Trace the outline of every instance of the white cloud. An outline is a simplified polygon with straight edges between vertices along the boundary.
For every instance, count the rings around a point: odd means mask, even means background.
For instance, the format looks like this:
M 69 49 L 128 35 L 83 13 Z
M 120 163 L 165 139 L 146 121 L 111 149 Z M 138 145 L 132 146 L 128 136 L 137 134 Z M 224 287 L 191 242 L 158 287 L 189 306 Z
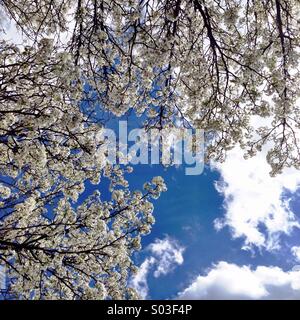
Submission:
M 154 277 L 158 278 L 158 277 L 166 275 L 174 270 L 176 266 L 180 265 L 184 262 L 183 253 L 185 249 L 178 242 L 178 241 L 167 236 L 163 239 L 157 239 L 145 249 L 152 254 L 146 258 L 139 268 L 137 273 L 131 278 L 129 285 L 135 289 L 136 289 L 142 299 L 146 299 L 149 291 L 147 279 L 150 273 L 152 273 Z
M 278 267 L 268 266 L 258 266 L 253 270 L 248 266 L 240 266 L 222 261 L 218 263 L 203 276 L 199 275 L 191 285 L 178 295 L 178 299 L 271 299 L 300 299 L 300 270 L 294 270 L 286 272 Z
M 300 246 L 293 246 L 291 249 L 291 251 L 294 256 L 299 263 L 300 261 Z
M 281 233 L 290 234 L 294 227 L 299 229 L 300 225 L 291 209 L 289 205 L 289 200 L 283 199 L 284 192 L 287 191 L 294 193 L 300 183 L 300 174 L 296 169 L 290 168 L 283 171 L 283 173 L 275 177 L 270 177 L 269 173 L 270 168 L 266 161 L 266 150 L 264 150 L 256 156 L 247 160 L 243 159 L 243 152 L 239 147 L 235 147 L 233 150 L 229 151 L 225 162 L 221 164 L 214 163 L 211 165 L 220 172 L 222 179 L 216 185 L 217 190 L 224 195 L 224 206 L 226 210 L 225 218 L 215 220 L 215 227 L 219 229 L 225 226 L 229 226 L 234 237 L 245 237 L 245 249 L 255 245 L 261 247 L 265 247 L 269 250 L 279 248 L 279 237 Z
M 4 40 L 9 41 L 15 44 L 19 44 L 23 43 L 24 39 L 24 38 L 21 32 L 17 29 L 16 25 L 13 20 L 9 19 L 9 18 L 3 8 L 0 7 L 0 39 Z
M 0 6 L 0 38 L 13 44 L 21 46 L 25 44 L 29 45 L 33 44 L 32 40 L 31 40 L 22 32 L 20 28 L 17 28 L 16 22 L 10 18 L 6 11 Z M 66 31 L 59 33 L 59 39 L 60 43 L 64 45 L 68 43 L 70 40 L 76 23 L 74 17 L 76 7 L 71 7 L 66 15 Z
M 158 277 L 162 275 L 165 275 L 171 272 L 177 265 L 181 265 L 184 261 L 183 256 L 184 249 L 176 240 L 169 237 L 164 238 L 166 239 L 156 239 L 155 242 L 149 245 L 148 248 L 153 255 L 156 259 L 156 268 L 154 272 L 154 277 Z
M 142 299 L 144 299 L 147 297 L 149 289 L 148 287 L 147 278 L 152 265 L 155 263 L 155 259 L 152 257 L 148 258 L 146 258 L 139 268 L 137 273 L 135 275 L 130 281 L 130 286 L 134 288 L 139 294 Z

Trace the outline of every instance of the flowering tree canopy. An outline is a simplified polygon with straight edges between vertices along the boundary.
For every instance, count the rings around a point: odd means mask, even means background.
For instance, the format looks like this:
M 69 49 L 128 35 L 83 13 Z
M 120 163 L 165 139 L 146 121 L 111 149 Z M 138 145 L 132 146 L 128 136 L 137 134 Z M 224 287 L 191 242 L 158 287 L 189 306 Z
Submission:
M 103 110 L 118 117 L 132 110 L 138 115 L 143 115 L 143 126 L 147 129 L 155 128 L 161 130 L 178 126 L 204 129 L 206 134 L 207 159 L 224 160 L 227 150 L 239 144 L 245 151 L 245 156 L 251 156 L 267 145 L 269 149 L 267 160 L 271 166 L 271 173 L 276 174 L 286 167 L 300 167 L 299 122 L 299 81 L 300 3 L 295 0 L 127 0 L 1 0 L 1 14 L 14 22 L 22 37 L 22 44 L 5 38 L 5 25 L 0 26 L 0 144 L 0 258 L 9 278 L 6 293 L 22 298 L 133 298 L 135 293 L 126 286 L 127 275 L 135 268 L 129 256 L 140 247 L 140 235 L 148 232 L 153 221 L 151 200 L 167 189 L 159 176 L 146 185 L 144 191 L 131 192 L 123 174 L 131 168 L 108 164 L 106 146 L 101 134 L 105 124 L 100 115 Z M 81 204 L 76 204 L 79 195 L 83 193 L 87 181 L 98 184 L 102 175 L 111 180 L 112 199 L 104 202 L 96 192 Z

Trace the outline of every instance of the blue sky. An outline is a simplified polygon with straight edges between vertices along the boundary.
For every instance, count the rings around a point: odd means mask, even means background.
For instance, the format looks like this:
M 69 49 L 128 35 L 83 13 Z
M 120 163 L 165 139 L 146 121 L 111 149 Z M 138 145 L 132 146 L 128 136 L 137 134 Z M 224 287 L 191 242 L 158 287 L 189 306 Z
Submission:
M 239 265 L 250 265 L 254 267 L 259 265 L 278 266 L 285 270 L 290 269 L 296 264 L 288 249 L 293 241 L 297 236 L 296 232 L 292 235 L 282 238 L 283 245 L 281 250 L 270 252 L 264 249 L 242 250 L 243 238 L 233 239 L 228 227 L 217 231 L 214 227 L 214 220 L 224 215 L 223 203 L 224 199 L 215 188 L 214 183 L 221 178 L 217 170 L 212 170 L 207 166 L 201 176 L 185 176 L 183 168 L 170 168 L 166 170 L 160 166 L 139 165 L 134 167 L 134 172 L 129 179 L 132 188 L 139 188 L 144 181 L 149 179 L 154 175 L 160 175 L 164 177 L 169 190 L 160 197 L 155 204 L 155 211 L 156 223 L 153 228 L 152 233 L 143 239 L 143 247 L 145 248 L 157 239 L 164 239 L 166 235 L 178 241 L 185 249 L 183 254 L 184 262 L 168 274 L 157 278 L 149 271 L 147 278 L 149 293 L 148 298 L 155 299 L 166 299 L 173 298 L 189 284 L 198 274 L 203 273 L 215 263 L 219 261 L 226 261 Z M 150 253 L 145 249 L 134 257 L 140 265 Z M 293 203 L 293 208 L 297 211 L 297 196 Z
M 198 281 L 210 282 L 207 297 L 202 293 L 200 285 L 199 296 L 187 294 L 186 298 L 256 298 L 286 298 L 278 293 L 284 293 L 287 297 L 300 299 L 300 272 L 295 268 L 300 262 L 292 248 L 299 248 L 299 217 L 300 193 L 297 187 L 300 182 L 299 173 L 293 169 L 285 171 L 281 176 L 270 179 L 264 153 L 251 160 L 244 160 L 240 150 L 235 150 L 229 154 L 224 164 L 207 165 L 201 175 L 190 176 L 185 174 L 185 166 L 165 168 L 161 165 L 133 165 L 134 171 L 127 176 L 131 190 L 141 189 L 144 183 L 159 175 L 163 177 L 169 189 L 158 200 L 154 201 L 156 222 L 151 233 L 143 238 L 143 250 L 134 255 L 134 260 L 140 268 L 139 279 L 134 284 L 143 297 L 149 299 L 171 299 L 179 297 L 179 293 L 188 290 L 189 286 Z M 234 281 L 235 277 L 234 273 L 242 273 L 238 279 L 242 286 L 235 293 L 224 291 L 222 285 L 223 281 Z M 172 252 L 154 252 L 150 247 L 158 241 L 162 244 L 170 243 Z M 103 196 L 109 198 L 107 181 L 103 179 L 99 186 Z M 254 229 L 239 233 L 253 216 Z M 129 129 L 138 127 L 139 119 L 130 116 Z M 228 224 L 217 231 L 215 221 L 221 218 Z M 156 274 L 160 259 L 163 262 L 167 256 L 167 265 L 162 263 L 160 267 L 165 268 L 165 273 Z M 172 256 L 177 249 L 182 249 L 180 263 Z M 259 237 L 252 237 L 253 230 L 257 230 L 266 238 L 261 242 Z M 248 289 L 249 277 L 256 283 L 256 288 Z M 225 182 L 225 187 L 222 191 L 215 184 L 221 181 Z M 261 275 L 262 271 L 275 276 L 273 280 Z M 108 126 L 115 129 L 117 124 L 113 120 Z M 143 266 L 151 261 L 147 270 L 143 270 Z M 214 281 L 222 287 L 216 289 Z M 241 222 L 239 216 L 244 217 Z M 276 290 L 269 290 L 270 286 Z
M 267 149 L 262 151 L 259 155 L 249 160 L 243 159 L 243 153 L 238 147 L 228 153 L 225 163 L 214 163 L 205 166 L 204 172 L 200 175 L 190 176 L 185 174 L 185 166 L 165 168 L 161 165 L 133 165 L 134 172 L 127 175 L 131 190 L 141 189 L 144 183 L 159 175 L 163 177 L 169 189 L 159 199 L 154 201 L 156 222 L 151 233 L 143 238 L 143 250 L 134 255 L 134 260 L 140 268 L 137 276 L 130 281 L 145 299 L 172 299 L 177 298 L 200 299 L 300 299 L 300 237 L 300 224 L 299 220 L 300 194 L 298 187 L 300 183 L 300 173 L 295 169 L 288 169 L 274 179 L 269 176 L 270 169 L 265 158 Z M 128 119 L 128 130 L 139 127 L 141 120 L 131 115 Z M 108 198 L 106 181 L 102 180 L 99 186 L 103 196 Z M 113 120 L 106 125 L 117 132 L 117 121 Z

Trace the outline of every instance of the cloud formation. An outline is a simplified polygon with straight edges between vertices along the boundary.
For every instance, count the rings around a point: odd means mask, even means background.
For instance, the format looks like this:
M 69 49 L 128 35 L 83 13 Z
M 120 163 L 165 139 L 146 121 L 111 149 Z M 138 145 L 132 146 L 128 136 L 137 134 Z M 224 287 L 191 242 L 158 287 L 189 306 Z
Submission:
M 233 150 L 229 151 L 225 162 L 220 164 L 216 163 L 211 164 L 220 172 L 222 180 L 216 183 L 216 188 L 224 197 L 225 218 L 215 220 L 215 227 L 218 229 L 228 226 L 232 232 L 233 238 L 244 237 L 245 241 L 245 248 L 247 249 L 253 246 L 264 247 L 269 250 L 280 248 L 279 239 L 281 233 L 290 234 L 294 228 L 299 228 L 300 225 L 290 207 L 290 199 L 286 199 L 284 196 L 286 192 L 295 193 L 300 183 L 300 177 L 299 173 L 296 169 L 290 168 L 283 171 L 283 173 L 275 177 L 270 177 L 269 173 L 270 168 L 266 160 L 266 149 L 259 153 L 254 157 L 247 160 L 243 159 L 243 152 L 239 147 L 235 147 Z
M 177 298 L 182 299 L 240 299 L 296 299 L 300 299 L 300 270 L 295 269 L 287 272 L 278 267 L 268 266 L 258 266 L 253 270 L 248 266 L 240 266 L 222 261 L 215 265 L 208 271 L 206 275 L 199 275 L 185 290 L 180 293 Z
M 139 268 L 136 274 L 131 278 L 130 282 L 130 286 L 136 290 L 139 294 L 142 299 L 146 299 L 147 295 L 148 295 L 149 289 L 148 285 L 147 278 L 152 266 L 156 262 L 154 258 L 150 257 L 151 258 L 146 258 Z
M 130 286 L 136 289 L 142 299 L 146 299 L 149 291 L 147 279 L 150 273 L 156 278 L 166 275 L 173 271 L 176 267 L 184 262 L 183 253 L 185 248 L 180 245 L 177 240 L 167 236 L 163 239 L 157 239 L 146 248 L 146 249 L 150 254 L 144 261 L 139 268 L 137 273 L 135 275 L 130 281 Z
M 158 277 L 162 275 L 165 275 L 173 271 L 176 266 L 182 264 L 184 260 L 183 257 L 184 247 L 181 246 L 176 240 L 169 237 L 162 239 L 156 239 L 153 243 L 148 246 L 148 250 L 152 253 L 155 259 L 156 263 L 154 273 L 154 277 Z
M 296 261 L 300 262 L 300 246 L 293 246 L 291 249 L 291 251 L 296 260 Z

